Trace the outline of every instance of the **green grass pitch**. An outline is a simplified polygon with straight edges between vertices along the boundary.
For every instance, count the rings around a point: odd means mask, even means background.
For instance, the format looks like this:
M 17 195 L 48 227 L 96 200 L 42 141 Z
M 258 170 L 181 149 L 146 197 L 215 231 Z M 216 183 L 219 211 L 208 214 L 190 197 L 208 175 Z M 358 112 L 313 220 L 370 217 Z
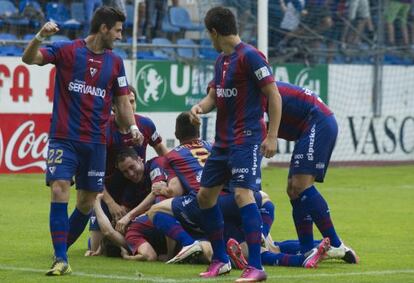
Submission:
M 414 282 L 414 166 L 396 167 L 330 168 L 325 183 L 317 186 L 329 203 L 332 217 L 338 233 L 345 243 L 353 247 L 361 258 L 360 265 L 350 265 L 340 261 L 326 261 L 321 263 L 318 269 L 308 270 L 301 268 L 266 267 L 269 278 L 267 282 L 338 282 Z M 131 281 L 154 282 L 231 282 L 240 275 L 240 271 L 235 270 L 229 275 L 212 280 L 201 280 L 196 275 L 206 267 L 201 265 L 168 265 L 161 263 L 152 263 L 130 262 L 119 259 L 98 257 L 86 259 L 83 255 L 86 248 L 87 236 L 86 231 L 69 251 L 70 261 L 74 274 L 59 278 L 49 278 L 44 275 L 44 271 L 49 268 L 52 260 L 52 250 L 48 227 L 48 219 L 50 192 L 44 185 L 44 175 L 0 175 L 0 282 L 89 282 L 127 282 Z M 271 232 L 275 240 L 294 239 L 296 235 L 291 217 L 291 208 L 285 192 L 287 170 L 278 168 L 266 168 L 263 173 L 264 190 L 269 193 L 276 206 L 276 219 Z M 70 210 L 74 208 L 75 190 L 72 190 L 72 200 Z M 319 237 L 318 232 L 314 234 Z

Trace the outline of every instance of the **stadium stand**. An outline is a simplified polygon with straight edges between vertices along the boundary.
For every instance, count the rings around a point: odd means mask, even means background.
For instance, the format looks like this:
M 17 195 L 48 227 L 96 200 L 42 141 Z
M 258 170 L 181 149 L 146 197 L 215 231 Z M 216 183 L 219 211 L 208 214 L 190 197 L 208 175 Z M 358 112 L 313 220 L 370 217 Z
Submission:
M 179 47 L 178 46 L 177 51 L 178 56 L 189 59 L 194 58 L 194 59 L 199 57 L 199 50 L 195 48 L 187 48 Z M 197 44 L 191 39 L 178 39 L 177 42 L 178 45 L 186 45 L 193 46 Z
M 370 65 L 380 55 L 382 64 L 399 65 L 410 65 L 414 63 L 414 3 L 409 13 L 402 18 L 393 19 L 389 13 L 389 2 L 384 0 L 369 1 L 370 9 L 362 13 L 359 7 L 351 6 L 352 0 L 324 1 L 317 1 L 317 8 L 324 12 L 322 20 L 314 16 L 315 7 L 309 6 L 312 1 L 269 0 L 269 59 L 282 63 L 300 63 L 311 64 L 325 63 Z M 193 40 L 193 50 L 180 46 L 171 47 L 169 54 L 162 50 L 150 50 L 147 45 L 138 47 L 138 59 L 168 59 L 175 58 L 175 47 L 179 57 L 188 59 L 189 57 L 213 60 L 218 56 L 211 46 L 201 22 L 206 11 L 213 6 L 223 5 L 231 9 L 241 21 L 239 28 L 242 39 L 255 45 L 257 41 L 256 27 L 257 21 L 257 2 L 252 0 L 235 1 L 229 0 L 200 1 L 188 0 L 168 1 L 168 12 L 163 16 L 161 26 L 155 37 L 170 40 L 164 44 L 180 44 L 187 45 L 188 39 Z M 82 28 L 85 23 L 85 14 L 83 2 L 61 1 L 50 2 L 39 0 L 28 0 L 22 1 L 0 0 L 0 32 L 14 34 L 17 39 L 2 39 L 1 45 L 3 49 L 7 45 L 8 54 L 15 54 L 9 50 L 15 46 L 21 48 L 24 44 L 12 40 L 30 40 L 45 20 L 52 20 L 58 23 L 61 28 L 60 34 L 72 39 L 83 35 Z M 146 36 L 144 30 L 145 14 L 145 1 L 139 1 L 139 10 L 135 13 L 133 0 L 126 0 L 127 19 L 125 25 L 125 38 L 121 45 L 123 50 L 122 57 L 131 58 L 131 48 L 127 44 L 131 36 L 134 17 L 139 16 L 138 37 Z M 147 36 L 148 45 L 152 43 L 151 36 Z M 154 25 L 155 17 L 151 17 L 152 25 Z M 297 2 L 303 3 L 298 7 Z M 17 49 L 16 54 L 21 53 Z

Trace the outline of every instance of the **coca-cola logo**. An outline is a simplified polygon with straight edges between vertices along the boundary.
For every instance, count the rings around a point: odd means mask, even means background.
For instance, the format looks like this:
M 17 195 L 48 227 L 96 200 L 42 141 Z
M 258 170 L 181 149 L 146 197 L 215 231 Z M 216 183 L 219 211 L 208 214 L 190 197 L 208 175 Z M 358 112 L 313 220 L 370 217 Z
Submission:
M 4 159 L 5 166 L 11 171 L 21 171 L 33 167 L 37 167 L 44 171 L 46 168 L 45 160 L 47 156 L 48 142 L 48 133 L 43 132 L 37 138 L 35 132 L 35 123 L 33 120 L 29 120 L 20 125 L 11 136 L 7 144 L 4 144 L 2 136 L 0 131 L 0 166 L 4 150 L 5 150 Z

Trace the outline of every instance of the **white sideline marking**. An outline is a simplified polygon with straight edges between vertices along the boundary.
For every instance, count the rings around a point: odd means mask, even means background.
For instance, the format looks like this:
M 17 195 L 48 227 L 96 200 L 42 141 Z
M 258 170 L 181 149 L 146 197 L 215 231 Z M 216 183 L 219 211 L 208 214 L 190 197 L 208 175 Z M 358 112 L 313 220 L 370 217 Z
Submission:
M 393 270 L 371 271 L 361 272 L 339 273 L 318 273 L 294 275 L 273 275 L 268 276 L 268 279 L 294 279 L 322 277 L 337 277 L 360 276 L 378 276 L 383 275 L 406 274 L 414 274 L 414 269 L 404 269 L 402 270 Z M 73 272 L 70 276 L 88 277 L 98 279 L 111 279 L 131 281 L 162 282 L 176 283 L 189 282 L 194 282 L 207 281 L 208 279 L 197 278 L 195 274 L 195 278 L 185 278 L 173 279 L 162 277 L 147 277 L 139 273 L 137 276 L 109 275 L 78 272 Z M 36 273 L 40 273 L 44 274 L 46 270 L 31 268 L 27 268 L 3 265 L 0 264 L 0 270 L 11 271 L 31 272 Z M 214 281 L 222 281 L 231 280 L 233 276 L 223 276 L 214 279 Z

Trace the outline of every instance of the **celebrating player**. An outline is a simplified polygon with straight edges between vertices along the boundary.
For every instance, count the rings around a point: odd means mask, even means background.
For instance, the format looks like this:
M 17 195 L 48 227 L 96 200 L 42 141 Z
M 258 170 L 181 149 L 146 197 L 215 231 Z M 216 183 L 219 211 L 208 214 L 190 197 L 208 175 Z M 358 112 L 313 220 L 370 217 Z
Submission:
M 338 129 L 334 115 L 315 93 L 307 89 L 283 82 L 277 82 L 277 86 L 281 95 L 283 108 L 281 121 L 278 134 L 280 138 L 290 141 L 296 141 L 292 156 L 289 170 L 287 190 L 293 209 L 292 214 L 301 247 L 301 253 L 304 254 L 314 247 L 313 228 L 314 222 L 324 238 L 329 238 L 331 246 L 326 255 L 331 258 L 340 258 L 349 263 L 358 263 L 358 258 L 353 250 L 343 244 L 336 232 L 331 218 L 329 209 L 326 201 L 315 187 L 314 182 L 323 182 L 337 137 Z
M 115 104 L 113 110 L 115 114 L 110 117 L 107 130 L 107 154 L 104 190 L 102 200 L 102 206 L 105 213 L 109 218 L 110 221 L 116 222 L 126 215 L 128 209 L 124 204 L 124 194 L 132 184 L 133 190 L 136 190 L 136 186 L 127 180 L 115 167 L 115 160 L 121 149 L 127 146 L 131 146 L 145 164 L 146 158 L 146 150 L 148 145 L 154 148 L 158 155 L 163 155 L 167 153 L 167 149 L 163 143 L 160 135 L 157 131 L 155 125 L 151 119 L 138 114 L 134 114 L 136 122 L 140 131 L 143 135 L 143 141 L 141 145 L 134 144 L 130 134 L 122 130 L 120 122 L 119 112 Z M 92 212 L 90 230 L 91 234 L 90 243 L 90 250 L 96 251 L 102 239 L 102 234 L 99 230 L 99 221 L 94 221 L 97 219 Z M 135 100 L 136 92 L 135 88 L 129 85 L 129 99 L 133 112 L 135 112 L 136 106 Z M 133 208 L 137 205 L 136 201 L 130 201 Z
M 46 275 L 64 275 L 72 272 L 67 257 L 67 248 L 76 241 L 86 225 L 97 194 L 102 191 L 106 157 L 105 136 L 107 123 L 113 99 L 119 110 L 121 126 L 130 130 L 134 142 L 142 143 L 142 136 L 137 127 L 128 99 L 128 86 L 122 59 L 111 51 L 116 40 L 120 40 L 122 36 L 122 24 L 125 20 L 125 15 L 117 9 L 104 6 L 98 9 L 93 16 L 90 33 L 85 39 L 57 42 L 45 48 L 39 48 L 43 40 L 59 31 L 58 26 L 52 22 L 47 22 L 30 42 L 24 52 L 22 60 L 28 64 L 42 65 L 51 63 L 56 66 L 56 81 L 52 116 L 46 174 L 46 182 L 51 188 L 50 229 L 54 250 L 55 260 Z M 77 195 L 77 206 L 69 219 L 67 210 L 70 188 L 73 176 L 75 176 Z
M 271 157 L 276 153 L 276 142 L 281 113 L 281 99 L 269 66 L 264 56 L 256 49 L 240 40 L 234 15 L 228 8 L 216 7 L 208 11 L 205 18 L 205 25 L 213 43 L 215 49 L 222 53 L 217 59 L 215 66 L 215 74 L 213 85 L 208 94 L 200 103 L 193 106 L 191 110 L 194 122 L 199 122 L 198 114 L 208 113 L 216 106 L 217 112 L 215 144 L 204 168 L 201 180 L 201 188 L 197 196 L 200 207 L 203 211 L 204 221 L 208 235 L 214 251 L 213 260 L 206 272 L 200 273 L 201 277 L 214 277 L 229 272 L 231 268 L 223 239 L 223 216 L 217 204 L 217 198 L 225 183 L 230 179 L 230 187 L 235 187 L 235 198 L 240 211 L 249 251 L 248 265 L 237 282 L 256 281 L 266 280 L 266 274 L 262 267 L 260 255 L 261 229 L 262 221 L 252 193 L 260 188 L 261 180 L 261 172 L 260 165 L 262 156 Z M 266 98 L 268 98 L 270 124 L 267 132 L 263 117 Z

